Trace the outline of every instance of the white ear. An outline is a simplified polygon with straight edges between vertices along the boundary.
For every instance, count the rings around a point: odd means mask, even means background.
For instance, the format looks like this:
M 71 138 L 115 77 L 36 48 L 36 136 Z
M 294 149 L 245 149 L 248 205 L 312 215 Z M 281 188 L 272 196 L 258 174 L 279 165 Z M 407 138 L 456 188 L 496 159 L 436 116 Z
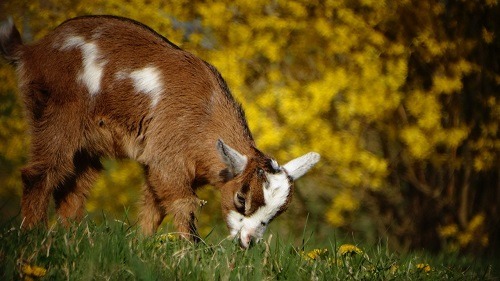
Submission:
M 239 174 L 244 170 L 246 166 L 248 161 L 246 156 L 239 153 L 239 152 L 225 144 L 220 138 L 217 142 L 217 149 L 223 161 L 231 173 L 233 177 Z
M 306 154 L 290 161 L 282 166 L 287 172 L 294 181 L 302 176 L 317 163 L 320 159 L 320 155 L 314 152 L 310 152 Z

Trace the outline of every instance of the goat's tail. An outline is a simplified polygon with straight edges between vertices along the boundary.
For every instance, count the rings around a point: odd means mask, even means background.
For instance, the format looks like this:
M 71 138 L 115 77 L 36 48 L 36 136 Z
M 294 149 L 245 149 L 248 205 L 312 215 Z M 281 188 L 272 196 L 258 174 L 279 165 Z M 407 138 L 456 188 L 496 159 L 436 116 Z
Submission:
M 3 21 L 0 25 L 0 53 L 9 63 L 14 64 L 20 59 L 20 48 L 23 44 L 22 41 L 21 36 L 18 30 L 14 25 L 12 17 L 7 18 L 9 19 Z

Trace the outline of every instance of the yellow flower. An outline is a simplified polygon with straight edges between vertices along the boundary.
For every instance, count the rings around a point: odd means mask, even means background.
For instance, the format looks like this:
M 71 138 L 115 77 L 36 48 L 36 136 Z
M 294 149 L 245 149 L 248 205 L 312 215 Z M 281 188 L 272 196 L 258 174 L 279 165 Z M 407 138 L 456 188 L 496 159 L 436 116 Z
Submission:
M 167 233 L 169 234 L 162 234 L 157 237 L 157 242 L 162 243 L 164 243 L 168 241 L 172 241 L 171 242 L 179 240 L 177 239 L 179 238 L 175 235 L 171 233 Z
M 429 264 L 420 263 L 416 265 L 417 269 L 418 269 L 426 273 L 430 272 L 431 270 L 431 268 Z
M 487 30 L 485 27 L 483 27 L 482 32 L 482 37 L 484 41 L 485 42 L 489 44 L 490 43 L 492 43 L 495 36 L 494 32 L 492 31 Z
M 147 242 L 147 245 L 153 247 L 157 249 L 159 249 L 163 247 L 170 242 L 174 242 L 179 240 L 179 237 L 176 235 L 171 233 L 167 233 L 165 234 L 161 234 L 157 236 L 154 237 L 154 239 Z
M 459 229 L 457 224 L 451 224 L 438 228 L 439 237 L 440 236 L 443 238 L 453 237 L 457 234 Z
M 32 277 L 36 277 L 36 278 L 45 276 L 47 271 L 46 269 L 41 267 L 27 264 L 23 264 L 21 268 L 22 273 L 25 275 L 26 275 L 27 278 L 32 279 Z
M 485 215 L 481 213 L 474 216 L 469 223 L 467 229 L 471 232 L 475 231 L 476 230 L 484 224 L 485 219 Z
M 326 256 L 328 252 L 328 250 L 326 249 L 313 249 L 313 250 L 307 253 L 301 252 L 302 257 L 307 260 L 317 260 L 322 258 Z
M 342 256 L 358 254 L 360 254 L 364 252 L 359 248 L 353 245 L 349 244 L 344 244 L 340 246 L 338 250 L 338 254 Z
M 390 273 L 394 275 L 397 271 L 398 269 L 399 268 L 397 264 L 392 264 L 389 269 Z

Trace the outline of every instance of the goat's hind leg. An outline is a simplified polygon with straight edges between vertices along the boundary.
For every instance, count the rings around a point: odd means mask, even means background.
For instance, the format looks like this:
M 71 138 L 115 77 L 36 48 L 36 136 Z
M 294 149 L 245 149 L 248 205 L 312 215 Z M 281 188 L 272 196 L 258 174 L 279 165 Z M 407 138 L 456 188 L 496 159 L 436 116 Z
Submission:
M 55 202 L 56 211 L 59 219 L 61 220 L 63 224 L 68 225 L 72 220 L 79 221 L 83 216 L 85 212 L 85 203 L 90 191 L 90 189 L 101 171 L 102 167 L 98 157 L 94 157 L 85 152 L 80 151 L 75 154 L 73 161 L 74 165 L 74 174 L 64 182 L 63 185 L 59 186 L 53 191 L 53 195 Z
M 45 107 L 41 108 L 40 116 L 36 120 L 32 120 L 31 160 L 27 166 L 21 170 L 21 174 L 23 182 L 23 193 L 21 203 L 21 208 L 24 228 L 31 228 L 40 223 L 47 223 L 47 211 L 51 195 L 57 187 L 63 188 L 67 180 L 74 176 L 75 171 L 74 156 L 79 146 L 79 120 L 74 120 L 68 119 L 68 116 L 78 116 L 78 105 L 68 105 L 57 107 Z
M 23 219 L 23 228 L 29 229 L 41 223 L 46 224 L 47 222 L 47 210 L 51 195 L 54 189 L 62 183 L 70 174 L 72 164 L 63 160 L 55 161 L 35 161 L 37 160 L 31 162 L 27 167 L 23 168 L 21 172 L 23 183 L 23 193 L 21 203 L 21 208 Z
M 47 211 L 52 185 L 47 178 L 48 170 L 50 169 L 46 163 L 40 162 L 31 162 L 30 164 L 22 169 L 21 173 L 23 184 L 23 193 L 21 203 L 21 208 L 23 220 L 22 224 L 23 228 L 27 228 L 29 229 L 40 223 L 47 223 Z

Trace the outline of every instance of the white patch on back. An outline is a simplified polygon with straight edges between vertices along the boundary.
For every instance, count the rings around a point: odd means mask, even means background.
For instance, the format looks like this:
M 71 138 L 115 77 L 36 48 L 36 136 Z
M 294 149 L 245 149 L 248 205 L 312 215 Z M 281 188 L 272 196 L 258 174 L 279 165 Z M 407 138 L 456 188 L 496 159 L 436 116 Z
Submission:
M 85 42 L 84 38 L 80 36 L 68 36 L 60 48 L 61 51 L 66 51 L 75 48 L 80 48 L 82 53 L 82 64 L 83 68 L 80 73 L 77 79 L 86 86 L 91 96 L 95 95 L 100 91 L 101 87 L 101 83 L 104 67 L 107 62 L 103 60 L 99 50 L 96 43 L 92 42 Z
M 85 42 L 83 37 L 79 36 L 70 36 L 69 38 L 68 36 L 60 48 L 61 51 L 66 51 L 74 48 L 81 47 Z
M 271 219 L 275 217 L 280 208 L 286 203 L 290 190 L 291 186 L 288 179 L 288 175 L 284 171 L 276 174 L 266 174 L 268 181 L 262 188 L 264 193 L 265 205 L 262 206 L 250 216 L 246 217 L 235 211 L 230 211 L 227 218 L 227 222 L 232 236 L 236 236 L 240 232 L 240 240 L 243 246 L 248 247 L 249 244 L 252 238 L 261 239 Z
M 96 44 L 92 42 L 90 43 L 86 43 L 81 46 L 83 57 L 83 70 L 79 77 L 82 82 L 88 87 L 89 93 L 93 96 L 99 92 L 105 63 L 104 61 L 100 61 L 100 54 Z
M 153 66 L 149 66 L 132 72 L 129 75 L 133 82 L 134 87 L 136 91 L 147 94 L 151 99 L 151 107 L 155 107 L 160 100 L 163 89 L 163 84 L 161 78 L 161 73 L 159 69 Z M 120 74 L 116 73 L 115 77 Z

